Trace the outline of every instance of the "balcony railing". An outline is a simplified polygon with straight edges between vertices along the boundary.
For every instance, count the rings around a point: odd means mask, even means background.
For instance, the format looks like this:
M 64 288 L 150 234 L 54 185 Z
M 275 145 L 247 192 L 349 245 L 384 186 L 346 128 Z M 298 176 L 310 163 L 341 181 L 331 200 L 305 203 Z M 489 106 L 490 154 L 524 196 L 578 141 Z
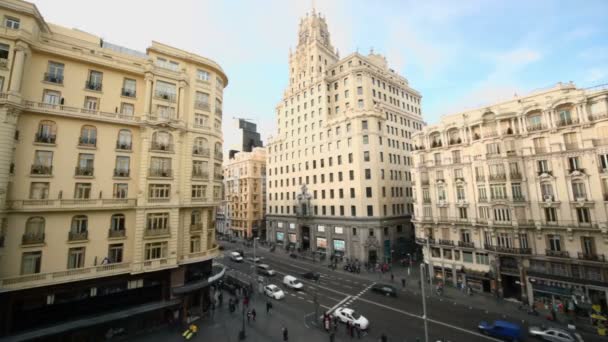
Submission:
M 129 177 L 130 175 L 130 169 L 114 169 L 114 177 Z
M 595 121 L 603 119 L 608 118 L 608 112 L 606 112 L 604 113 L 592 114 L 588 116 L 590 122 L 591 121 Z
M 420 238 L 416 237 L 415 240 L 416 243 L 419 244 L 424 244 L 422 245 L 426 244 L 426 239 L 424 238 Z
M 579 149 L 579 144 L 577 143 L 565 143 L 564 145 L 566 150 L 575 150 Z
M 96 145 L 96 138 L 83 137 L 79 137 L 79 146 L 95 147 Z
M 132 148 L 132 143 L 130 142 L 123 142 L 117 141 L 116 144 L 116 149 L 121 150 L 131 150 Z
M 532 132 L 546 129 L 546 127 L 544 124 L 540 123 L 538 124 L 531 124 L 527 126 L 527 131 Z
M 110 199 L 39 199 L 19 200 L 7 201 L 7 207 L 13 210 L 36 211 L 43 209 L 92 209 L 119 208 L 130 208 L 136 206 L 137 202 L 137 199 L 119 198 L 112 198 Z
M 71 230 L 68 234 L 68 240 L 71 241 L 80 241 L 87 240 L 88 238 L 88 231 L 78 232 L 71 232 Z
M 219 151 L 215 151 L 214 155 L 215 159 L 219 160 L 223 160 L 223 152 Z
M 585 169 L 583 168 L 573 168 L 575 169 L 570 168 L 569 170 L 568 168 L 568 173 L 571 174 L 575 172 L 579 172 L 584 174 L 585 173 Z
M 109 229 L 108 232 L 108 237 L 110 238 L 114 238 L 125 237 L 126 235 L 126 230 L 124 229 L 114 230 L 116 229 Z
M 505 181 L 506 179 L 506 174 L 490 174 L 489 176 L 489 180 L 492 181 Z
M 512 172 L 511 174 L 510 172 L 510 178 L 513 180 L 520 180 L 522 179 L 522 175 L 520 173 L 516 172 Z
M 458 245 L 459 247 L 468 248 L 475 248 L 475 246 L 474 242 L 472 242 L 458 241 Z
M 64 76 L 62 75 L 50 73 L 45 73 L 44 76 L 44 81 L 47 82 L 59 84 L 63 84 L 64 78 Z
M 149 171 L 149 176 L 152 177 L 168 177 L 166 178 L 172 177 L 172 170 L 170 169 L 150 168 Z
M 154 236 L 169 235 L 170 233 L 170 232 L 169 228 L 158 228 L 156 229 L 146 229 L 144 232 L 144 236 Z
M 561 127 L 571 125 L 580 123 L 578 118 L 568 118 L 564 119 L 561 119 L 555 122 L 557 127 Z
M 553 175 L 551 170 L 539 170 L 538 172 L 537 170 L 537 175 L 539 176 L 543 174 L 546 174 L 551 176 Z
M 50 165 L 36 165 L 36 164 L 31 166 L 31 174 L 34 175 L 52 175 L 52 173 L 53 167 Z
M 219 116 L 222 116 L 222 109 L 218 108 L 215 109 L 215 114 Z
M 35 138 L 35 142 L 38 143 L 55 144 L 56 140 L 56 135 L 54 134 L 46 134 L 36 133 Z
M 545 252 L 546 256 L 555 257 L 565 258 L 569 258 L 569 254 L 568 251 L 559 251 L 548 249 L 547 248 Z
M 156 151 L 161 151 L 172 152 L 173 150 L 173 144 L 163 142 L 153 141 L 152 140 L 151 146 L 151 150 Z
M 102 119 L 107 119 L 120 120 L 120 122 L 127 122 L 131 123 L 140 121 L 140 117 L 113 112 L 104 112 L 85 108 L 73 107 L 64 105 L 49 103 L 31 101 L 27 100 L 22 101 L 23 106 L 39 112 L 65 115 L 81 117 L 83 115 L 96 117 Z M 3 96 L 0 92 L 0 98 Z
M 476 176 L 476 181 L 479 182 L 485 182 L 485 178 L 486 180 L 485 176 L 481 175 L 482 176 Z
M 194 148 L 193 146 L 193 154 L 205 157 L 209 157 L 210 155 L 210 149 L 208 148 L 199 147 L 195 146 Z
M 439 245 L 452 246 L 454 246 L 454 242 L 452 240 L 440 239 L 439 238 L 438 243 Z
M 103 83 L 94 81 L 88 80 L 85 83 L 85 88 L 89 90 L 100 91 L 102 90 L 102 84 Z
M 159 91 L 156 91 L 154 95 L 155 98 L 165 100 L 171 102 L 175 102 L 176 98 L 176 94 L 172 93 L 163 92 Z
M 578 252 L 578 259 L 582 260 L 595 261 L 602 262 L 606 262 L 606 258 L 605 258 L 604 254 L 594 254 Z
M 192 178 L 201 179 L 209 179 L 209 172 L 202 171 L 194 169 L 192 173 Z
M 127 88 L 122 88 L 121 91 L 121 95 L 127 97 L 131 97 L 135 98 L 136 96 L 136 90 Z
M 197 232 L 202 231 L 203 225 L 202 223 L 195 223 L 190 225 L 190 231 L 193 232 Z
M 22 239 L 22 244 L 24 245 L 37 244 L 41 244 L 45 242 L 45 234 L 43 233 L 41 234 L 23 234 Z
M 84 167 L 78 166 L 76 167 L 75 168 L 75 175 L 78 176 L 93 176 L 94 174 L 94 168 L 92 167 Z
M 530 255 L 532 252 L 530 248 L 525 248 L 507 247 L 494 245 L 484 244 L 484 249 L 495 252 L 500 253 L 509 254 L 526 255 Z
M 210 106 L 208 102 L 200 101 L 195 101 L 195 108 L 198 109 L 206 111 L 210 111 Z
M 214 179 L 217 180 L 221 180 L 223 179 L 223 175 L 220 173 L 215 173 L 214 175 Z

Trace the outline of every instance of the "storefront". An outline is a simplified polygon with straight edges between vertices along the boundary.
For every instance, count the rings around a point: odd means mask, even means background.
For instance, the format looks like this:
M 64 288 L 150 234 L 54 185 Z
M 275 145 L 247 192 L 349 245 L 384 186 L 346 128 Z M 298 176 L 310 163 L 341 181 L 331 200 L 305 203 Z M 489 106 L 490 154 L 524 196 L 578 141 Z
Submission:
M 276 232 L 276 239 L 277 243 L 283 243 L 284 241 L 284 232 Z
M 481 272 L 470 270 L 463 270 L 464 275 L 466 278 L 466 286 L 471 287 L 472 290 L 476 292 L 481 292 L 492 293 L 492 280 L 486 272 Z
M 584 284 L 580 284 L 548 278 L 542 278 L 537 275 L 527 277 L 528 288 L 531 293 L 530 299 L 534 306 L 538 310 L 548 310 L 555 309 L 561 313 L 565 313 L 571 308 L 577 307 L 580 309 L 590 308 L 591 304 L 591 299 L 588 294 L 588 289 Z
M 319 254 L 326 254 L 327 252 L 327 239 L 323 237 L 317 237 L 316 240 L 316 252 Z
M 345 252 L 345 241 L 340 239 L 333 239 L 333 251 L 336 256 L 344 256 Z

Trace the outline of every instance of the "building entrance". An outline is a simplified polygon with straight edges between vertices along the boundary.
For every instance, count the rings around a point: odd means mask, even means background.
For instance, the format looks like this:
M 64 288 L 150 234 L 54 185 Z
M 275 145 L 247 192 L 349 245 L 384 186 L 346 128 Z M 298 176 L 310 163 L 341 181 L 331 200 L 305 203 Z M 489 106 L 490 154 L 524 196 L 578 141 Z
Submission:
M 301 227 L 302 245 L 302 249 L 305 250 L 309 250 L 310 248 L 310 227 L 308 226 L 303 226 Z
M 369 250 L 368 253 L 368 262 L 373 265 L 376 264 L 377 260 L 377 251 L 375 250 Z

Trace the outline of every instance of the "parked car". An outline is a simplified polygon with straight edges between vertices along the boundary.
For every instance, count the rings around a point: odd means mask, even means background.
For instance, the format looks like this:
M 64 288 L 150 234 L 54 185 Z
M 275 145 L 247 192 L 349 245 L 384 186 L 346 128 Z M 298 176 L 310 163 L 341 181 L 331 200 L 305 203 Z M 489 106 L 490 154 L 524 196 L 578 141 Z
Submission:
M 577 333 L 572 333 L 566 330 L 557 328 L 529 327 L 529 335 L 548 341 L 557 342 L 583 342 L 581 335 Z
M 301 276 L 302 278 L 316 281 L 320 278 L 320 274 L 318 272 L 308 271 L 310 272 L 302 273 Z
M 237 252 L 232 252 L 231 251 L 230 256 L 231 261 L 238 262 L 243 262 L 243 257 Z
M 397 296 L 397 292 L 396 288 L 391 285 L 383 284 L 376 284 L 372 286 L 371 291 L 374 292 L 382 294 L 386 296 L 398 297 Z
M 245 254 L 243 250 L 241 249 L 236 249 L 235 251 L 241 255 L 243 257 L 245 257 Z
M 273 276 L 277 273 L 272 269 L 271 269 L 269 265 L 265 264 L 259 264 L 257 267 L 257 273 L 262 275 L 269 276 Z
M 506 321 L 501 320 L 497 320 L 491 324 L 485 321 L 480 322 L 478 326 L 479 331 L 484 334 L 494 337 L 506 340 L 506 341 L 517 342 L 522 341 L 523 338 L 522 329 L 520 325 Z
M 264 292 L 266 296 L 273 298 L 277 300 L 283 299 L 285 296 L 284 292 L 277 286 L 273 284 L 269 284 L 269 285 L 264 286 Z
M 303 289 L 303 284 L 296 278 L 290 275 L 286 275 L 283 279 L 283 284 L 288 287 L 295 290 L 299 290 Z
M 261 262 L 262 257 L 258 257 L 252 258 L 254 257 L 248 257 L 247 260 L 253 263 L 257 263 Z
M 350 322 L 353 326 L 359 326 L 361 330 L 367 330 L 369 326 L 369 321 L 363 316 L 358 313 L 352 309 L 344 307 L 339 307 L 334 311 L 333 316 L 339 320 L 344 323 Z

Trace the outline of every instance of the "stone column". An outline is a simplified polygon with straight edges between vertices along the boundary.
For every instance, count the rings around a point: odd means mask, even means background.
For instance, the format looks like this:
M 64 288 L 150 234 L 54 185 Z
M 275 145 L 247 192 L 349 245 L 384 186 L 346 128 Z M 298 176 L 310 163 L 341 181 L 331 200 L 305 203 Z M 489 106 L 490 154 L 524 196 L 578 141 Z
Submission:
M 14 62 L 11 72 L 11 80 L 9 89 L 9 93 L 16 95 L 20 93 L 25 62 L 26 54 L 29 50 L 28 44 L 22 42 L 18 42 L 15 47 L 15 51 Z
M 588 118 L 586 108 L 586 104 L 584 103 L 582 103 L 577 106 L 578 112 L 578 117 L 580 122 L 584 123 L 588 122 Z
M 152 98 L 153 82 L 153 78 L 152 74 L 148 73 L 146 73 L 145 78 L 145 83 L 146 81 L 145 87 L 144 108 L 144 114 L 148 117 L 151 113 L 151 102 Z
M 185 98 L 185 90 L 186 84 L 184 81 L 180 81 L 179 83 L 178 98 L 178 102 L 177 119 L 184 120 L 186 112 L 185 105 L 185 101 L 184 96 Z

